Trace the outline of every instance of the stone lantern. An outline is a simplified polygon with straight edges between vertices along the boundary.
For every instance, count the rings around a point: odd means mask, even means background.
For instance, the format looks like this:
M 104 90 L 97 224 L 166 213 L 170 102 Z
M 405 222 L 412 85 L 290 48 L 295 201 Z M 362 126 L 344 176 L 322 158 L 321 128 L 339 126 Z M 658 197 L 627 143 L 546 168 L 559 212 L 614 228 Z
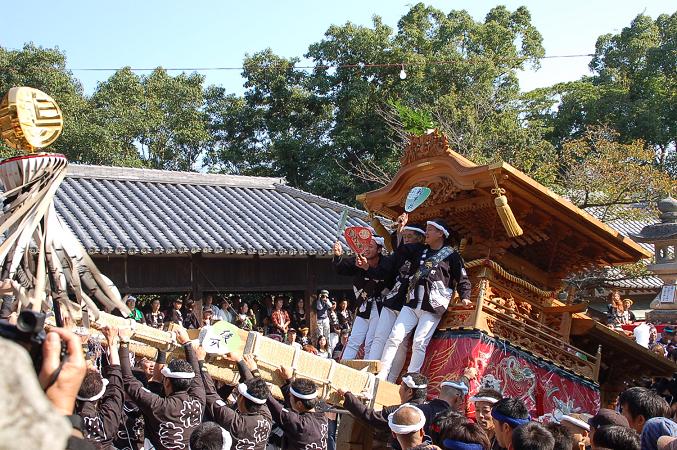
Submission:
M 677 200 L 669 196 L 658 203 L 661 222 L 646 226 L 641 230 L 640 234 L 635 237 L 637 241 L 654 244 L 655 253 L 655 261 L 647 267 L 651 271 L 663 281 L 663 286 L 659 294 L 651 303 L 652 310 L 647 315 L 647 319 L 663 322 L 677 322 L 677 254 L 675 250 L 677 246 Z

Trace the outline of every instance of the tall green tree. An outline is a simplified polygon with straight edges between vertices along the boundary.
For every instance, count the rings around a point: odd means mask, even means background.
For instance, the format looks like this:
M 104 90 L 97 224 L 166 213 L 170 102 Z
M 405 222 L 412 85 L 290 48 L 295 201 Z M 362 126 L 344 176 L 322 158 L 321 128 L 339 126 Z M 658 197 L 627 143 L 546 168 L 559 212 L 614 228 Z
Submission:
M 221 87 L 209 87 L 207 94 L 207 112 L 210 118 L 210 130 L 214 138 L 214 145 L 207 154 L 205 162 L 215 171 L 245 174 L 284 177 L 290 185 L 315 192 L 321 191 L 324 178 L 334 163 L 327 155 L 328 140 L 327 131 L 331 127 L 330 106 L 307 88 L 308 78 L 306 73 L 293 67 L 299 60 L 281 58 L 268 49 L 245 58 L 243 74 L 246 90 L 242 98 L 227 94 Z
M 305 56 L 316 65 L 310 74 L 294 69 L 297 59 L 283 59 L 267 51 L 246 58 L 244 72 L 246 92 L 243 98 L 227 96 L 216 88 L 210 91 L 209 111 L 217 148 L 208 158 L 210 168 L 246 173 L 285 175 L 292 186 L 310 186 L 319 194 L 353 203 L 355 194 L 375 187 L 374 178 L 354 176 L 357 168 L 378 167 L 386 177 L 397 169 L 402 143 L 398 132 L 384 115 L 391 105 L 397 104 L 399 113 L 408 110 L 433 118 L 449 135 L 455 149 L 481 162 L 505 159 L 540 179 L 553 176 L 546 163 L 553 147 L 523 123 L 517 72 L 528 64 L 537 65 L 543 54 L 541 38 L 525 8 L 510 11 L 504 7 L 493 8 L 482 21 L 476 21 L 465 11 L 444 12 L 420 3 L 413 6 L 394 29 L 385 25 L 377 15 L 369 27 L 348 23 L 329 27 L 322 40 L 310 46 Z M 292 168 L 299 163 L 303 165 L 300 173 Z M 401 70 L 406 71 L 406 80 L 399 77 Z M 295 151 L 299 159 L 288 158 Z
M 595 53 L 590 63 L 593 75 L 573 82 L 563 83 L 531 93 L 530 100 L 535 103 L 541 102 L 540 117 L 531 117 L 545 126 L 549 140 L 559 148 L 566 140 L 583 136 L 589 127 L 602 125 L 617 130 L 620 141 L 629 143 L 639 139 L 643 141 L 656 152 L 656 164 L 676 177 L 674 170 L 675 148 L 677 141 L 677 13 L 661 15 L 654 20 L 647 16 L 640 14 L 618 34 L 606 34 L 598 37 Z
M 197 74 L 181 74 L 173 77 L 160 67 L 147 76 L 138 76 L 128 68 L 123 68 L 99 85 L 90 100 L 95 116 L 95 123 L 105 130 L 118 154 L 125 155 L 148 167 L 171 170 L 196 170 L 201 164 L 201 159 L 211 142 L 205 109 L 204 77 Z

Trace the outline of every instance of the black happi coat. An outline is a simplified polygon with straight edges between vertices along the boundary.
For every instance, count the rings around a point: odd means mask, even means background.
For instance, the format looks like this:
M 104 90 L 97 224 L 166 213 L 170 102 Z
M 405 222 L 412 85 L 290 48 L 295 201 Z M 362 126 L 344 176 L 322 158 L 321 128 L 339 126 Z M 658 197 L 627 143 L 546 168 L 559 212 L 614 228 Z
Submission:
M 96 401 L 76 401 L 76 413 L 82 417 L 83 423 L 83 434 L 86 439 L 93 443 L 97 449 L 108 450 L 113 448 L 113 441 L 117 434 L 118 428 L 122 420 L 123 413 L 122 409 L 124 396 L 121 370 L 119 365 L 105 365 L 103 375 L 109 382 L 102 397 Z
M 125 401 L 123 405 L 123 418 L 115 439 L 113 444 L 116 449 L 123 450 L 141 450 L 144 446 L 144 435 L 145 425 L 142 413 L 136 404 L 130 401 Z
M 284 431 L 282 450 L 327 450 L 328 426 L 328 422 L 324 413 L 317 411 L 313 412 L 299 413 L 285 407 L 270 394 L 267 403 L 273 419 Z M 290 392 L 289 394 L 290 383 L 281 386 L 287 405 L 289 402 Z
M 272 426 L 271 413 L 265 404 L 260 406 L 258 411 L 242 413 L 228 406 L 217 393 L 212 379 L 207 371 L 203 369 L 202 374 L 204 378 L 206 393 L 206 411 L 217 424 L 228 431 L 233 439 L 233 448 L 240 450 L 265 450 L 267 445 Z M 243 361 L 239 361 L 237 366 L 244 381 L 252 378 L 251 372 Z
M 422 262 L 430 261 L 440 250 L 432 250 L 427 245 L 419 244 L 407 244 L 399 247 L 392 256 L 388 258 L 387 262 L 376 267 L 367 269 L 368 275 L 376 277 L 396 277 L 400 284 L 396 283 L 391 294 L 397 289 L 397 295 L 404 304 L 412 309 L 416 309 L 418 303 L 421 302 L 421 310 L 436 313 L 430 301 L 431 296 L 440 295 L 450 299 L 457 290 L 461 299 L 469 299 L 471 294 L 471 285 L 466 272 L 463 259 L 454 248 L 450 254 L 417 280 L 413 290 L 415 294 L 412 300 L 408 295 L 409 287 Z
M 165 315 L 162 311 L 158 311 L 157 315 L 151 312 L 147 312 L 144 316 L 147 325 L 156 328 L 162 328 L 164 324 L 165 320 Z
M 383 294 L 391 285 L 390 280 L 392 280 L 390 266 L 382 268 L 374 274 L 369 273 L 355 265 L 356 257 L 334 256 L 332 262 L 336 273 L 340 275 L 353 277 L 353 288 L 356 299 L 359 305 L 356 312 L 356 316 L 369 319 L 372 306 L 372 301 L 376 301 L 380 313 L 382 305 L 381 300 Z M 387 259 L 380 255 L 379 258 L 379 267 Z
M 378 432 L 386 433 L 394 449 L 400 449 L 399 443 L 392 438 L 388 422 L 388 416 L 402 405 L 386 406 L 380 412 L 367 407 L 355 396 L 349 392 L 345 394 L 344 407 L 348 411 L 359 420 Z M 434 399 L 427 402 L 413 401 L 407 403 L 417 407 L 423 412 L 426 419 L 426 423 L 424 427 L 425 434 L 428 434 L 434 418 L 441 412 L 450 408 L 450 406 L 446 401 L 438 399 Z
M 201 423 L 205 402 L 205 391 L 198 361 L 192 346 L 189 342 L 184 347 L 186 359 L 191 365 L 196 375 L 193 379 L 188 390 L 175 392 L 165 398 L 152 393 L 143 387 L 142 383 L 133 376 L 129 361 L 129 352 L 127 347 L 121 347 L 120 354 L 124 384 L 129 397 L 135 402 L 144 415 L 145 425 L 145 435 L 157 450 L 169 450 L 188 449 L 190 436 L 193 430 Z

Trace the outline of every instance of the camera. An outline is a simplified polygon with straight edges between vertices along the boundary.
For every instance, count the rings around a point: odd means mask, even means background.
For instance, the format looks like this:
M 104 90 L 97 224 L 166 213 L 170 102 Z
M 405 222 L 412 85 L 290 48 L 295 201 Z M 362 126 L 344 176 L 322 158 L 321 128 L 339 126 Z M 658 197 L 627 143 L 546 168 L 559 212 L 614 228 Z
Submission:
M 5 322 L 0 322 L 0 337 L 13 341 L 21 345 L 28 351 L 37 374 L 42 369 L 42 345 L 45 340 L 46 334 L 44 327 L 46 315 L 42 313 L 29 310 L 24 310 L 18 316 L 16 326 Z

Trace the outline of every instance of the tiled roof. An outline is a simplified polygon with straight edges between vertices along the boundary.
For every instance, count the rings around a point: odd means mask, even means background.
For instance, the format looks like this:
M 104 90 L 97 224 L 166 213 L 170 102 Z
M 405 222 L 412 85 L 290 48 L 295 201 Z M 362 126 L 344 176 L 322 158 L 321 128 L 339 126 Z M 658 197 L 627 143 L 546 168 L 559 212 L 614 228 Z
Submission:
M 616 281 L 609 283 L 611 286 L 629 290 L 655 290 L 660 289 L 663 283 L 659 277 L 652 276 Z M 617 230 L 624 235 L 633 239 L 639 234 L 643 227 L 656 222 L 657 221 L 646 220 L 642 221 L 634 220 L 617 219 L 607 223 L 608 225 Z M 653 254 L 654 250 L 653 245 L 646 243 L 638 242 L 640 245 Z
M 55 195 L 56 211 L 90 254 L 181 254 L 194 253 L 284 255 L 328 255 L 335 240 L 337 223 L 344 208 L 348 208 L 348 226 L 365 226 L 366 212 L 286 186 L 283 179 L 275 178 L 238 176 L 70 164 L 66 178 Z

